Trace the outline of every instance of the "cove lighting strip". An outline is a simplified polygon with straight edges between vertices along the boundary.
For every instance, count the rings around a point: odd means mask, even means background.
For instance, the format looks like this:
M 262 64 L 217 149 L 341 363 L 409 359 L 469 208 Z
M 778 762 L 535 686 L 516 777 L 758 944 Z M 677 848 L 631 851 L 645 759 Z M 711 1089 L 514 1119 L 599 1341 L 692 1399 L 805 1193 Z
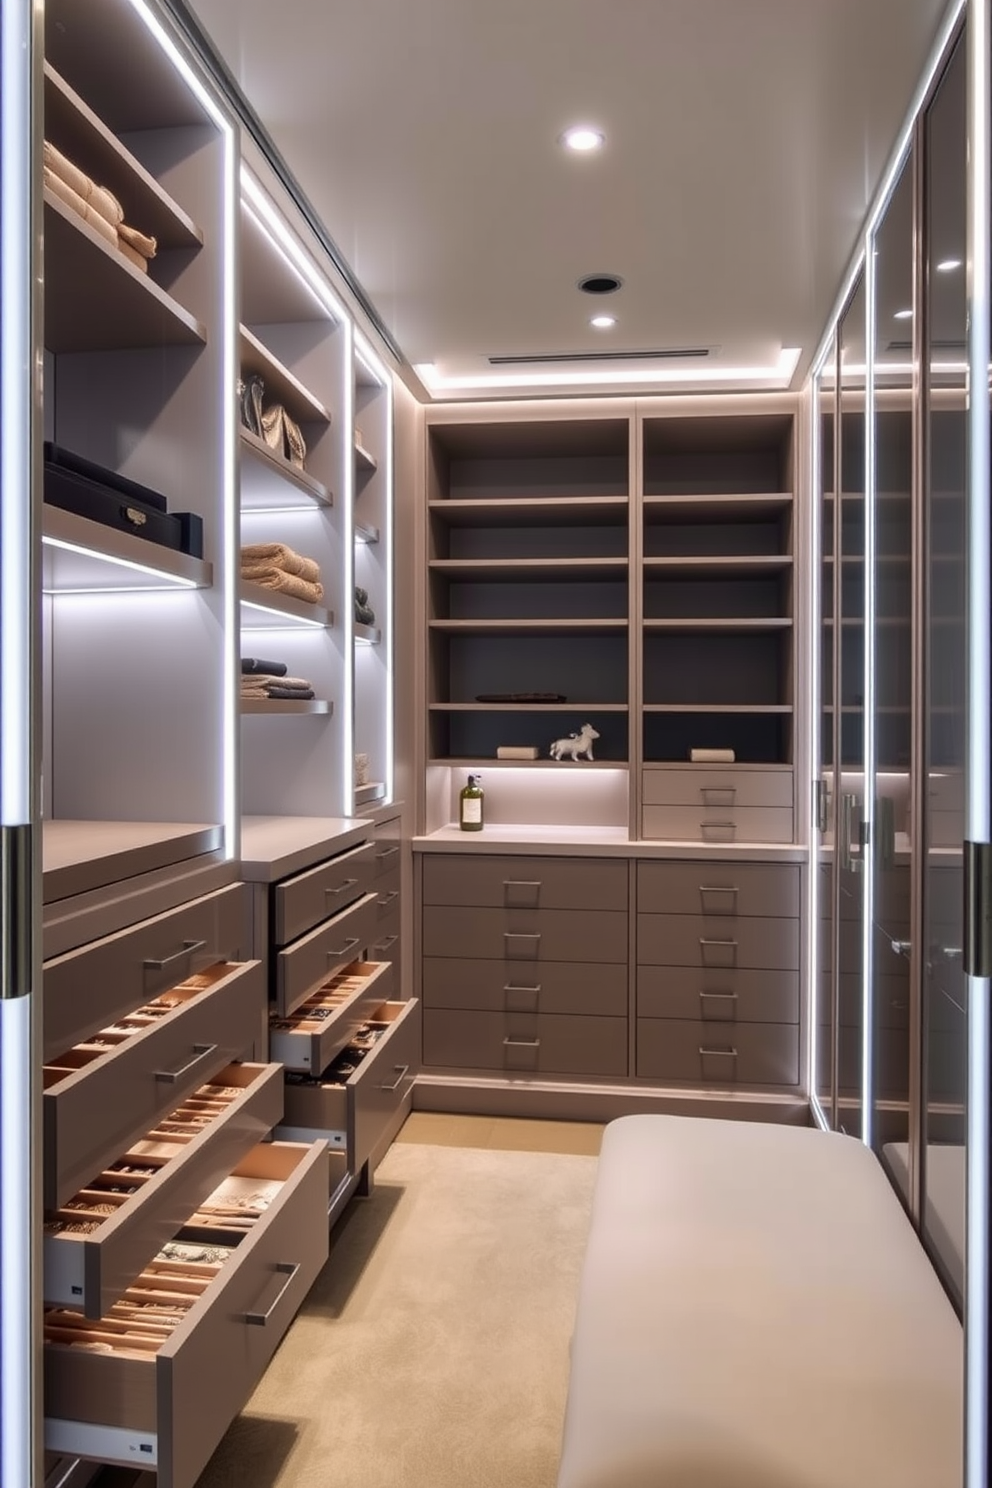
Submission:
M 43 536 L 42 541 L 45 546 L 97 561 L 110 567 L 150 576 L 160 582 L 154 585 L 117 586 L 108 584 L 104 586 L 63 587 L 55 585 L 43 591 L 47 594 L 88 594 L 168 592 L 172 590 L 193 589 L 199 587 L 194 580 L 178 575 L 170 575 L 155 567 L 112 555 L 58 538 Z
M 818 936 L 812 933 L 809 937 L 809 984 L 813 1011 L 809 1021 L 808 1058 L 808 1080 L 810 1107 L 817 1125 L 823 1130 L 830 1128 L 820 1102 L 817 1076 L 819 1053 L 820 944 Z M 810 414 L 811 445 L 810 456 L 810 486 L 811 498 L 810 549 L 812 553 L 820 553 L 823 503 L 821 485 L 822 477 L 820 453 L 820 377 L 818 372 L 811 381 Z M 815 622 L 807 627 L 806 666 L 809 679 L 809 697 L 814 703 L 820 696 L 821 678 L 819 628 L 814 619 L 821 615 L 821 563 L 811 563 L 809 607 Z M 809 925 L 819 925 L 820 875 L 819 871 L 820 831 L 817 814 L 814 810 L 810 824 L 810 866 L 808 876 L 807 909 Z M 815 724 L 807 729 L 807 778 L 814 789 L 822 777 L 822 733 L 819 716 L 813 713 L 812 704 L 809 711 Z
M 271 624 L 247 626 L 243 628 L 260 629 L 286 629 L 303 628 L 321 630 L 327 629 L 327 622 L 302 616 L 298 616 L 254 600 L 241 599 L 242 608 L 260 612 L 268 616 L 276 617 L 282 624 L 276 626 Z
M 391 802 L 394 797 L 395 775 L 394 744 L 395 710 L 394 685 L 394 594 L 395 572 L 393 531 L 396 494 L 394 488 L 394 418 L 392 381 L 385 367 L 375 354 L 364 336 L 355 330 L 355 355 L 365 370 L 383 389 L 387 399 L 386 422 L 386 443 L 384 465 L 384 531 L 381 535 L 385 544 L 385 610 L 382 628 L 382 662 L 386 675 L 384 801 Z M 368 541 L 355 528 L 357 541 Z
M 326 314 L 338 323 L 347 324 L 348 318 L 343 306 L 336 297 L 251 171 L 242 163 L 240 176 L 242 197 L 242 205 L 298 281 Z
M 545 390 L 555 388 L 643 387 L 652 388 L 752 384 L 761 391 L 781 391 L 789 389 L 801 352 L 801 348 L 783 348 L 775 362 L 762 365 L 736 366 L 634 368 L 629 370 L 570 371 L 458 375 L 447 376 L 439 372 L 433 363 L 415 364 L 413 369 L 433 398 L 442 398 L 451 393 L 520 390 Z
M 866 245 L 864 334 L 866 355 L 864 438 L 865 479 L 864 550 L 863 693 L 863 792 L 860 864 L 861 868 L 862 1046 L 862 1104 L 861 1139 L 870 1150 L 874 1143 L 875 1118 L 874 1021 L 874 936 L 876 797 L 876 686 L 874 660 L 876 616 L 876 509 L 877 463 L 875 416 L 875 331 L 877 288 L 877 256 L 874 227 Z M 889 186 L 891 192 L 906 160 L 902 160 L 890 175 Z M 840 398 L 843 402 L 844 370 L 842 361 Z M 835 627 L 836 644 L 840 642 L 840 625 Z

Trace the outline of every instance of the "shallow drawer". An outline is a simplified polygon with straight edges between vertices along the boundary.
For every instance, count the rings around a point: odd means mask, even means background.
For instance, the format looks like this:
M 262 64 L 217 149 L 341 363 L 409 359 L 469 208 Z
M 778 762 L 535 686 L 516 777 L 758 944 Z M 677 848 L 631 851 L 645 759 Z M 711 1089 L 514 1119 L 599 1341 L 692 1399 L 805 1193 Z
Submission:
M 285 946 L 370 891 L 374 870 L 374 843 L 368 842 L 321 863 L 317 867 L 282 881 L 274 888 L 274 935 L 276 945 Z
M 424 1010 L 424 1064 L 428 1066 L 581 1076 L 626 1076 L 628 1067 L 628 1025 L 626 1017 L 598 1017 L 446 1010 Z
M 157 1350 L 93 1352 L 67 1343 L 47 1342 L 44 1349 L 45 1447 L 52 1452 L 157 1472 L 157 1488 L 191 1488 L 226 1430 L 250 1395 L 328 1255 L 326 1147 L 265 1143 L 258 1146 L 233 1170 L 236 1176 L 281 1182 L 281 1191 L 206 1286 L 178 1326 Z M 200 1289 L 207 1268 L 173 1262 L 150 1273 L 164 1285 Z
M 667 839 L 675 841 L 699 841 L 713 843 L 759 843 L 770 842 L 791 843 L 793 839 L 793 814 L 791 808 L 715 807 L 668 805 L 645 805 L 642 814 L 642 834 L 645 839 Z
M 149 1255 L 163 1245 L 238 1161 L 275 1126 L 281 1116 L 283 1071 L 281 1065 L 236 1064 L 222 1070 L 198 1091 L 201 1110 L 213 1103 L 217 1112 L 196 1136 L 179 1138 L 150 1130 L 129 1148 L 117 1148 L 105 1170 L 89 1168 L 85 1186 L 70 1190 L 57 1201 L 96 1205 L 114 1203 L 119 1207 L 106 1217 L 93 1214 L 99 1225 L 89 1234 L 51 1232 L 51 1222 L 89 1220 L 86 1208 L 59 1209 L 57 1204 L 49 1205 L 44 1242 L 44 1295 L 47 1302 L 77 1307 L 87 1315 L 99 1317 L 141 1270 Z M 148 1176 L 130 1176 L 125 1168 L 152 1168 Z M 224 1090 L 237 1092 L 223 1099 L 219 1093 Z M 121 1197 L 122 1187 L 134 1190 Z
M 714 970 L 692 967 L 639 966 L 637 976 L 637 1010 L 638 1016 L 724 1022 L 797 1023 L 799 1016 L 799 981 L 797 972 L 760 970 Z
M 355 962 L 339 972 L 307 1000 L 287 1019 L 274 1018 L 270 1021 L 269 1040 L 270 1058 L 281 1061 L 288 1069 L 319 1075 L 353 1038 L 359 1028 L 383 1002 L 388 993 L 392 975 L 392 963 Z
M 637 1075 L 642 1078 L 698 1084 L 796 1085 L 799 1078 L 799 1031 L 797 1025 L 723 1023 L 640 1018 L 637 1024 Z
M 326 921 L 290 946 L 277 952 L 275 998 L 277 1012 L 286 1018 L 325 980 L 360 955 L 375 937 L 376 895 L 370 891 L 355 903 Z
M 706 807 L 777 807 L 793 809 L 793 778 L 791 770 L 744 769 L 738 766 L 695 765 L 690 768 L 645 769 L 642 774 L 643 801 L 645 805 L 690 805 Z
M 800 924 L 799 920 L 762 917 L 723 918 L 714 916 L 640 914 L 637 923 L 637 959 L 639 965 L 701 966 L 709 969 L 741 967 L 745 968 L 799 970 Z
M 485 961 L 428 956 L 423 963 L 423 998 L 425 1010 L 447 1008 L 479 1011 L 626 1016 L 628 993 L 626 964 L 546 962 L 533 974 L 506 960 Z
M 778 917 L 798 917 L 800 910 L 800 869 L 792 864 L 641 862 L 637 866 L 637 906 L 640 911 L 672 914 L 735 915 L 772 915 Z
M 424 860 L 423 897 L 425 905 L 480 906 L 535 909 L 626 910 L 628 899 L 628 872 L 626 862 L 618 860 L 492 857 L 445 855 L 427 855 Z
M 425 955 L 488 959 L 579 961 L 622 963 L 627 961 L 628 919 L 626 911 L 591 910 L 583 913 L 561 910 L 510 910 L 490 908 L 457 908 L 425 907 L 423 914 L 423 951 Z
M 45 1204 L 60 1204 L 146 1130 L 221 1069 L 250 1050 L 264 1016 L 266 989 L 264 970 L 258 961 L 237 966 L 221 965 L 162 996 L 175 1005 L 160 1017 L 143 1018 L 139 1012 L 110 1027 L 102 1036 L 120 1039 L 109 1047 L 88 1044 L 73 1046 L 44 1067 Z M 195 990 L 198 982 L 209 983 L 201 990 Z
M 401 860 L 401 817 L 396 817 L 376 824 L 374 831 L 374 879 L 377 881 L 392 871 L 399 869 Z
M 346 1149 L 351 1173 L 358 1173 L 368 1161 L 375 1165 L 404 1120 L 410 1105 L 413 1084 L 419 1063 L 419 1002 L 385 1002 L 370 1021 L 383 1025 L 382 1037 L 352 1073 L 341 1080 L 289 1077 L 286 1084 L 284 1124 L 277 1129 L 277 1135 L 292 1139 L 311 1134 L 322 1137 L 333 1149 Z
M 247 896 L 245 885 L 237 883 L 44 963 L 43 973 L 43 1059 L 49 1059 L 111 1023 L 129 1011 L 217 961 L 243 961 L 249 958 Z

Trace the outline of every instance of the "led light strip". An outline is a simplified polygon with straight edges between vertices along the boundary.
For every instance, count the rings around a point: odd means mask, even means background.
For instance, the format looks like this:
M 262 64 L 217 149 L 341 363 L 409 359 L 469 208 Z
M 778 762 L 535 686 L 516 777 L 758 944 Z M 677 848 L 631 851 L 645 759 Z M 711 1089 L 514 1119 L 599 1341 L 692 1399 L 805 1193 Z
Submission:
M 642 386 L 661 387 L 753 383 L 768 391 L 789 389 L 801 352 L 801 348 L 782 348 L 776 361 L 770 364 L 732 367 L 634 368 L 630 370 L 541 372 L 506 374 L 445 375 L 438 372 L 433 363 L 414 364 L 413 370 L 433 397 L 442 398 L 449 393 L 492 390 Z
M 819 937 L 812 929 L 819 924 L 820 875 L 819 870 L 819 826 L 814 813 L 810 821 L 810 864 L 808 878 L 807 906 L 809 983 L 812 1012 L 809 1019 L 808 1058 L 808 1078 L 810 1106 L 818 1125 L 825 1129 L 828 1124 L 820 1106 L 817 1079 L 819 1048 Z M 807 610 L 811 622 L 807 628 L 806 666 L 809 679 L 806 775 L 812 790 L 820 779 L 822 767 L 820 715 L 815 705 L 820 696 L 821 676 L 819 634 L 821 564 L 810 563 L 811 577 Z M 821 551 L 822 506 L 820 444 L 820 387 L 818 370 L 811 382 L 810 405 L 810 451 L 809 470 L 812 517 L 809 530 L 810 553 L 817 554 Z
M 394 427 L 393 388 L 391 378 L 361 333 L 355 332 L 356 357 L 368 374 L 374 378 L 385 391 L 387 403 L 386 416 L 386 446 L 384 464 L 384 474 L 386 498 L 384 505 L 384 528 L 386 580 L 385 613 L 382 627 L 386 684 L 385 744 L 386 748 L 384 801 L 390 802 L 394 799 L 395 779 L 394 737 L 395 717 L 394 656 L 395 650 L 394 595 L 395 571 L 394 540 Z
M 240 176 L 243 207 L 299 282 L 323 310 L 336 322 L 347 325 L 348 317 L 343 307 L 306 253 L 250 170 L 242 163 Z
M 155 587 L 135 586 L 126 590 L 117 586 L 69 588 L 54 587 L 44 591 L 51 594 L 76 593 L 154 592 L 175 589 L 194 589 L 198 587 L 195 581 L 184 576 L 168 574 L 155 567 L 93 549 L 59 538 L 43 536 L 43 546 L 60 550 L 133 572 L 147 574 L 160 582 Z
M 288 613 L 273 606 L 269 606 L 254 600 L 241 599 L 241 607 L 276 617 L 283 623 L 278 626 L 269 625 L 244 627 L 254 629 L 263 628 L 268 630 L 302 628 L 320 630 L 327 630 L 326 622 L 319 620 Z
M 861 846 L 862 1066 L 862 1092 L 861 1141 L 871 1149 L 874 1137 L 874 970 L 873 947 L 875 871 L 875 711 L 876 699 L 874 653 L 876 598 L 875 590 L 876 538 L 875 504 L 876 494 L 875 368 L 875 325 L 877 270 L 874 227 L 865 239 L 865 313 L 864 328 L 866 359 L 864 434 L 865 463 L 864 488 L 863 760 L 863 790 Z M 894 170 L 889 179 L 890 190 L 897 178 Z M 882 216 L 880 207 L 875 220 Z

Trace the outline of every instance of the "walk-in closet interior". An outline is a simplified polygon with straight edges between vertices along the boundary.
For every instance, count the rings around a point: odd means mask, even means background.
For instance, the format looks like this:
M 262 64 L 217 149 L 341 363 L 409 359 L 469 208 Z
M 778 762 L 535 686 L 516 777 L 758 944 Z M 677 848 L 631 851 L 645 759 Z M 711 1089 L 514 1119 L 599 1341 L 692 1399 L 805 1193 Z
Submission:
M 367 17 L 300 1 L 279 12 L 217 0 L 4 0 L 0 38 L 2 953 L 0 960 L 0 1474 L 4 1488 L 81 1488 L 104 1469 L 155 1474 L 159 1488 L 194 1488 L 333 1255 L 334 1225 L 375 1192 L 376 1170 L 411 1112 L 599 1124 L 636 1113 L 819 1129 L 866 1151 L 961 1339 L 961 1488 L 988 1485 L 989 978 L 992 974 L 992 528 L 990 407 L 992 5 L 989 0 L 865 0 L 827 13 L 815 0 L 705 0 L 729 100 L 663 141 L 670 207 L 615 187 L 592 235 L 576 203 L 597 166 L 554 139 L 526 158 L 496 141 L 509 79 L 545 133 L 581 115 L 592 34 L 573 70 L 526 68 L 528 6 L 499 19 L 433 0 L 413 50 L 405 7 L 379 57 Z M 687 5 L 620 5 L 598 92 L 609 156 L 611 106 L 637 130 L 675 105 L 650 86 L 653 27 L 668 87 L 710 55 Z M 691 155 L 750 127 L 754 144 L 782 165 L 723 205 L 694 180 Z M 785 131 L 728 65 L 775 33 Z M 475 190 L 444 90 L 491 146 Z M 567 295 L 547 278 L 541 238 L 562 248 Z M 460 817 L 468 777 L 482 780 L 481 824 Z M 504 245 L 478 285 L 469 261 L 484 240 Z M 776 289 L 804 303 L 802 322 L 776 322 Z M 281 76 L 291 32 L 302 81 Z

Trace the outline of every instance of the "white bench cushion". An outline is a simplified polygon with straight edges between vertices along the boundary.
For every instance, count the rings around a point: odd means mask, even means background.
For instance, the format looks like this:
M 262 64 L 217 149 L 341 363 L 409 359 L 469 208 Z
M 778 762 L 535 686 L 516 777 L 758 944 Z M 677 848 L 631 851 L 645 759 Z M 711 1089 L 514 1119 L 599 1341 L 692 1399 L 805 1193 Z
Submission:
M 963 1363 L 961 1326 L 874 1155 L 852 1138 L 805 1128 L 649 1114 L 611 1122 L 604 1137 L 577 1309 L 559 1488 L 962 1488 Z

